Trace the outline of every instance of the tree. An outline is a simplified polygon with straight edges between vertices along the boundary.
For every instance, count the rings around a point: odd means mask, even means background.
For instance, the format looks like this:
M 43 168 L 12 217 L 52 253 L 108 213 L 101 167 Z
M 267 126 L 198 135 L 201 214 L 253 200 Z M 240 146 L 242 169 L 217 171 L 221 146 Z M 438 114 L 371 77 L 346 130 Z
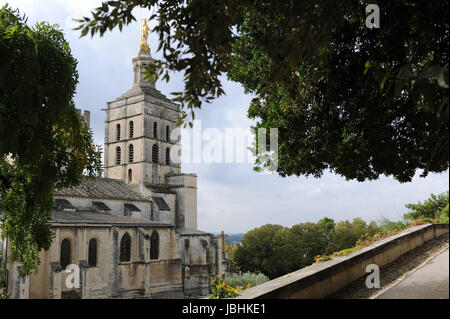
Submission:
M 445 208 L 444 208 L 435 216 L 439 222 L 444 223 L 449 223 L 449 206 L 448 202 Z
M 235 259 L 235 254 L 238 248 L 239 244 L 230 244 L 227 242 L 225 242 L 224 250 L 226 255 L 227 257 L 228 255 L 228 265 L 227 270 L 232 273 L 238 273 L 239 271 L 239 267 Z
M 324 235 L 324 237 L 328 240 L 330 240 L 331 237 L 334 232 L 334 229 L 336 225 L 333 219 L 326 217 L 324 217 L 318 221 L 318 224 L 321 229 L 321 231 Z
M 355 218 L 353 222 L 343 221 L 336 224 L 333 219 L 325 217 L 315 223 L 307 222 L 294 225 L 291 228 L 268 224 L 245 233 L 242 245 L 237 246 L 232 263 L 236 269 L 243 271 L 260 272 L 272 279 L 311 265 L 315 261 L 315 257 L 319 255 L 327 255 L 348 248 L 354 247 L 358 240 L 382 231 L 373 221 L 368 225 L 360 218 Z
M 101 172 L 101 155 L 99 147 L 94 146 L 92 133 L 84 123 L 74 106 L 73 98 L 78 80 L 75 60 L 61 30 L 44 22 L 38 23 L 33 27 L 27 26 L 25 16 L 5 5 L 0 10 L 0 100 L 0 209 L 3 213 L 2 228 L 2 236 L 11 240 L 11 260 L 21 263 L 21 274 L 27 274 L 36 269 L 39 262 L 38 254 L 41 249 L 48 249 L 53 241 L 49 221 L 53 207 L 53 192 L 55 188 L 70 187 L 79 184 L 84 173 L 89 176 L 99 176 Z
M 368 232 L 368 227 L 365 221 L 358 217 L 359 218 L 354 218 L 352 222 L 352 230 L 354 238 L 356 238 L 356 240 L 360 239 L 362 236 L 367 234 Z
M 322 226 L 327 225 L 320 221 L 317 223 L 313 223 L 309 222 L 296 224 L 290 228 L 285 242 L 284 249 L 286 255 L 289 256 L 290 262 L 289 267 L 287 267 L 286 272 L 291 272 L 307 266 L 314 262 L 314 257 L 318 255 L 324 254 L 328 244 L 328 239 L 327 239 L 330 229 Z M 332 219 L 328 226 L 334 225 Z M 324 220 L 329 220 L 328 218 L 324 218 Z
M 384 231 L 392 231 L 396 229 L 403 229 L 407 227 L 408 223 L 401 221 L 397 221 L 397 222 L 389 220 L 388 218 L 384 217 L 383 216 L 379 222 L 379 227 Z
M 272 279 L 312 264 L 316 255 L 322 254 L 327 246 L 326 230 L 321 223 L 300 223 L 289 228 L 278 225 L 274 225 L 268 224 L 250 231 L 245 234 L 242 245 L 237 247 L 233 262 L 242 271 L 261 272 Z
M 439 85 L 438 76 L 445 77 L 448 71 L 448 51 L 438 43 L 448 41 L 448 28 L 443 20 L 435 19 L 446 3 L 417 4 L 412 8 L 400 1 L 380 4 L 383 9 L 383 27 L 376 30 L 367 29 L 362 22 L 357 5 L 345 21 L 330 31 L 329 45 L 326 50 L 327 57 L 322 66 L 315 66 L 314 59 L 304 59 L 293 73 L 297 75 L 296 87 L 271 81 L 271 75 L 277 63 L 261 44 L 255 33 L 265 32 L 266 26 L 262 25 L 255 31 L 253 16 L 243 28 L 243 36 L 233 44 L 231 79 L 242 83 L 248 92 L 256 96 L 249 109 L 249 117 L 259 119 L 257 128 L 277 127 L 279 134 L 278 173 L 283 176 L 292 175 L 311 175 L 318 177 L 328 169 L 347 178 L 360 181 L 377 179 L 381 174 L 391 175 L 401 182 L 410 181 L 419 168 L 425 177 L 428 172 L 441 172 L 448 169 L 448 95 L 447 84 Z M 413 80 L 404 78 L 415 72 L 419 74 Z M 264 162 L 259 158 L 261 167 L 267 166 L 270 162 Z M 273 85 L 261 85 L 270 81 Z M 286 23 L 281 18 L 279 24 Z
M 354 247 L 358 240 L 371 236 L 378 232 L 383 230 L 377 226 L 376 222 L 370 222 L 368 226 L 365 221 L 358 217 L 359 218 L 354 218 L 352 222 L 346 221 L 342 221 L 336 224 L 333 235 L 328 243 L 326 250 L 326 254 L 330 254 L 341 250 L 349 248 Z
M 3 259 L 1 251 L 0 252 L 0 299 L 8 299 L 9 296 L 7 294 L 4 290 L 5 290 L 6 275 L 4 269 L 5 271 L 6 264 L 5 266 L 5 262 Z
M 249 108 L 249 116 L 259 120 L 257 128 L 277 127 L 279 131 L 278 173 L 282 176 L 297 175 L 321 176 L 324 170 L 330 170 L 347 178 L 361 181 L 377 179 L 381 175 L 391 175 L 401 182 L 409 182 L 419 169 L 424 177 L 430 172 L 442 172 L 449 168 L 448 127 L 448 51 L 449 38 L 447 1 L 379 1 L 381 28 L 369 29 L 365 24 L 367 1 L 353 0 L 330 4 L 311 0 L 302 1 L 194 0 L 121 0 L 105 2 L 92 12 L 92 16 L 79 19 L 81 34 L 102 34 L 116 27 L 120 29 L 134 20 L 132 9 L 138 6 L 158 9 L 151 19 L 159 21 L 154 31 L 158 33 L 164 60 L 158 61 L 149 73 L 169 81 L 168 71 L 185 71 L 185 91 L 176 93 L 176 100 L 194 117 L 193 110 L 223 94 L 220 76 L 226 74 L 233 80 L 243 84 L 244 88 L 255 97 Z M 270 167 L 270 160 L 265 155 L 257 158 L 257 168 Z M 180 120 L 187 120 L 186 112 Z
M 357 242 L 352 231 L 352 224 L 348 221 L 341 221 L 336 224 L 335 231 L 334 235 L 332 236 L 330 241 L 326 250 L 327 255 L 340 250 L 352 247 Z
M 241 244 L 237 249 L 234 255 L 235 261 L 238 264 L 240 271 L 261 272 L 273 279 L 278 276 L 285 273 L 283 270 L 285 262 L 284 259 L 280 259 L 279 251 L 283 244 L 283 240 L 285 231 L 284 226 L 268 224 L 254 229 L 245 234 Z
M 367 233 L 369 237 L 371 237 L 377 233 L 382 231 L 382 229 L 375 221 L 371 221 L 368 226 L 367 229 Z
M 447 215 L 448 218 L 449 192 L 447 191 L 437 195 L 431 194 L 429 199 L 425 200 L 423 204 L 420 201 L 416 204 L 410 203 L 405 205 L 410 211 L 406 213 L 403 216 L 405 220 L 411 221 L 415 219 L 428 218 L 436 219 L 443 218 Z

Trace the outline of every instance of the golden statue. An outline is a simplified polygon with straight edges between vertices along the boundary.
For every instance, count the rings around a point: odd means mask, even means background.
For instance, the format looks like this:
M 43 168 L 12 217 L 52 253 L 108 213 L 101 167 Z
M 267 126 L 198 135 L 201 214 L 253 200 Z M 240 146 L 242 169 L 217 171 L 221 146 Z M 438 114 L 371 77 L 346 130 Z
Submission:
M 150 48 L 147 42 L 148 42 L 148 37 L 150 29 L 149 28 L 147 24 L 146 19 L 143 19 L 142 22 L 141 26 L 140 43 L 139 52 L 139 56 L 150 56 Z

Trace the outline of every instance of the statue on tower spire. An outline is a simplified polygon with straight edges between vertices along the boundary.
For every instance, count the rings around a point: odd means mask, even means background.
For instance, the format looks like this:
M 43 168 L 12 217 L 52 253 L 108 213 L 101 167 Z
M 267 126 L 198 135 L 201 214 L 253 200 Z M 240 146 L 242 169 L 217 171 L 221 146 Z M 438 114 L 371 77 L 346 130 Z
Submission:
M 142 19 L 141 30 L 140 39 L 139 54 L 137 55 L 142 56 L 150 56 L 150 48 L 148 44 L 148 37 L 150 29 L 149 28 L 147 24 L 146 19 Z

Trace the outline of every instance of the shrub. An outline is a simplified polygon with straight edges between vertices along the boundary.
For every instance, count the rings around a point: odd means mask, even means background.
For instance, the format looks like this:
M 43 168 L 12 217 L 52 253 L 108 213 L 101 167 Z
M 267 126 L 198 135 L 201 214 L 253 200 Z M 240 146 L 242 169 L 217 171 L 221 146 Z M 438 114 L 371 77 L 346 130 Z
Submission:
M 238 296 L 239 289 L 234 288 L 224 283 L 220 275 L 218 275 L 211 283 L 210 287 L 211 287 L 212 292 L 209 296 L 210 299 L 214 299 L 231 298 Z
M 421 219 L 416 219 L 411 222 L 410 225 L 411 227 L 414 226 L 422 225 L 427 224 L 434 223 L 438 223 L 438 221 L 432 218 L 419 218 Z
M 330 255 L 319 255 L 314 257 L 314 264 L 325 261 L 330 260 L 334 257 L 339 256 L 345 256 L 370 245 L 378 241 L 389 237 L 395 235 L 399 233 L 406 228 L 425 224 L 436 223 L 443 222 L 443 221 L 431 218 L 414 219 L 410 224 L 405 227 L 403 224 L 399 224 L 399 227 L 395 229 L 376 233 L 370 237 L 368 234 L 363 235 L 357 242 L 355 246 L 350 248 L 345 249 L 335 252 Z M 448 206 L 442 210 L 442 219 L 447 218 L 448 223 Z
M 251 284 L 251 286 L 255 286 L 265 282 L 269 280 L 269 278 L 265 275 L 261 273 L 257 273 L 246 272 L 248 273 L 238 274 L 234 274 L 228 277 L 224 280 L 225 283 L 233 287 L 245 287 Z

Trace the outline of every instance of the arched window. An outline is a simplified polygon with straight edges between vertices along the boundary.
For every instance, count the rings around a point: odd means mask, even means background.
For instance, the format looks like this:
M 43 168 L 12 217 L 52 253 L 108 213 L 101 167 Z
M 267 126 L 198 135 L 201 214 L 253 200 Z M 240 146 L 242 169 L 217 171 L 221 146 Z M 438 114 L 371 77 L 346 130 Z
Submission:
M 170 141 L 170 129 L 168 125 L 166 127 L 166 140 L 169 141 Z
M 131 260 L 131 238 L 129 234 L 127 233 L 125 233 L 122 237 L 120 244 L 120 261 L 122 262 L 126 262 Z
M 152 147 L 152 162 L 154 163 L 158 163 L 159 153 L 158 145 L 156 144 L 155 143 Z
M 92 267 L 96 267 L 97 265 L 97 243 L 96 239 L 92 239 L 89 241 L 88 250 L 88 264 Z
M 150 241 L 150 259 L 158 259 L 159 253 L 159 236 L 157 232 L 155 231 L 154 231 L 151 236 Z
M 71 244 L 69 240 L 68 239 L 64 239 L 61 243 L 60 252 L 60 264 L 63 269 L 67 269 L 66 268 L 70 263 L 71 265 Z
M 129 138 L 133 138 L 134 134 L 134 123 L 135 122 L 131 121 L 129 123 Z
M 120 141 L 121 137 L 121 128 L 120 124 L 117 124 L 116 129 L 116 140 L 119 141 Z
M 170 149 L 168 146 L 166 149 L 166 155 L 165 153 L 166 157 L 166 164 L 169 165 L 170 165 Z
M 132 171 L 130 168 L 128 171 L 128 182 L 131 183 L 132 181 Z
M 131 143 L 129 146 L 129 162 L 132 163 L 134 159 L 134 147 Z
M 153 127 L 153 132 L 154 138 L 157 138 L 158 137 L 157 130 L 157 124 L 155 121 Z
M 116 149 L 116 164 L 121 164 L 121 149 L 122 148 L 118 147 Z

